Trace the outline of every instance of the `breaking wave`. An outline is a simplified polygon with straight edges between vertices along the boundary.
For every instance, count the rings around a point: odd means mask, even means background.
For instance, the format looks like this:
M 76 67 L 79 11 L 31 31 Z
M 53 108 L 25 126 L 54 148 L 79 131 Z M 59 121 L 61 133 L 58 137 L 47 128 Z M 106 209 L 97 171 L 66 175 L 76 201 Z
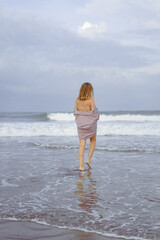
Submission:
M 58 122 L 45 122 L 23 123 L 0 123 L 0 136 L 3 137 L 9 137 L 24 136 L 28 137 L 33 136 L 77 136 L 77 130 L 75 122 L 62 122 L 58 121 Z M 133 135 L 138 136 L 160 136 L 160 123 L 131 123 L 127 124 L 123 122 L 123 123 L 114 122 L 110 123 L 99 122 L 98 124 L 97 135 L 100 136 L 129 136 Z
M 140 122 L 148 122 L 152 121 L 155 122 L 160 121 L 160 115 L 150 115 L 132 114 L 123 114 L 117 115 L 105 114 L 101 114 L 100 116 L 100 120 L 98 121 L 105 122 L 112 122 L 123 121 Z M 48 119 L 54 121 L 74 121 L 75 118 L 74 117 L 73 113 L 48 113 L 47 116 Z

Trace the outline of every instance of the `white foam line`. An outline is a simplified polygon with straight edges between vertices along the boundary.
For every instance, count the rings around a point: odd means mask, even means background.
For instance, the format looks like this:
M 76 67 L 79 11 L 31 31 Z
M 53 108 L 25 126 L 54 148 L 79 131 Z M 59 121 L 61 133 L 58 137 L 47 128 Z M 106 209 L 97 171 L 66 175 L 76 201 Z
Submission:
M 47 224 L 46 222 L 42 222 L 38 220 L 34 219 L 34 220 L 25 219 L 27 220 L 22 219 L 10 218 L 0 218 L 0 220 L 12 221 L 31 222 L 47 226 L 51 227 L 55 227 L 61 229 L 75 230 L 82 231 L 88 233 L 92 233 L 107 237 L 122 239 L 131 240 L 153 240 L 151 239 L 147 239 L 139 237 L 132 236 L 128 237 L 130 236 L 119 235 L 108 233 L 103 233 L 98 231 L 90 230 L 82 228 L 70 227 L 66 226 L 62 226 Z
M 54 225 L 56 226 L 54 227 L 61 228 L 72 230 L 78 230 L 80 231 L 92 233 L 108 237 L 121 239 L 132 240 L 153 240 L 151 239 L 146 239 L 138 237 L 133 237 L 135 236 L 131 237 L 133 236 L 130 237 L 122 235 L 111 234 L 109 233 L 104 233 L 92 230 L 90 230 L 82 228 L 77 228 L 73 227 L 75 228 L 69 227 L 65 227 L 64 225 L 64 227 Z
M 95 150 L 99 151 L 116 152 L 153 152 L 160 153 L 160 151 L 159 150 L 151 149 L 147 149 L 149 148 L 145 149 L 136 147 L 134 148 L 128 148 L 130 147 L 122 148 L 124 147 L 118 148 L 113 148 L 97 146 L 95 149 Z M 42 144 L 35 142 L 31 143 L 36 146 L 41 147 L 53 149 L 77 149 L 80 147 L 77 145 L 78 146 L 74 145 L 56 145 Z M 89 146 L 86 146 L 86 149 L 89 149 Z
M 42 144 L 35 142 L 32 143 L 35 145 L 35 146 L 48 148 L 55 149 L 53 148 L 59 149 L 63 148 L 68 149 L 75 149 L 79 148 L 79 146 L 73 145 L 68 146 L 70 145 L 56 145 Z
M 6 179 L 3 179 L 2 182 L 2 187 L 19 187 L 19 185 L 13 184 L 8 183 Z

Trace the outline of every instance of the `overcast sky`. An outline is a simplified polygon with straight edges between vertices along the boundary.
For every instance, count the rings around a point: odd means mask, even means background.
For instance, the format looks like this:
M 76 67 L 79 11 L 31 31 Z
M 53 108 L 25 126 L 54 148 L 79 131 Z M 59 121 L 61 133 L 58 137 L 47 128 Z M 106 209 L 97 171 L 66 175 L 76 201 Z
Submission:
M 0 0 L 0 111 L 73 111 L 74 103 L 82 83 L 87 81 L 92 83 L 95 93 L 95 101 L 99 110 L 160 110 L 160 0 L 43 0 Z

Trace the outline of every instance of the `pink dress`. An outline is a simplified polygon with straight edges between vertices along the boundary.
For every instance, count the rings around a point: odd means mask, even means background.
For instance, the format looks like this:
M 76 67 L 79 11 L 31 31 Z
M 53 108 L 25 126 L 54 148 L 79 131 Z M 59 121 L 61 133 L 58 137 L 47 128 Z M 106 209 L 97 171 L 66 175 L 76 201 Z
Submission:
M 75 107 L 74 112 L 75 120 L 77 125 L 78 135 L 80 140 L 85 139 L 85 140 L 89 138 L 90 138 L 96 134 L 97 126 L 97 122 L 99 119 L 99 113 L 97 108 L 95 107 L 90 111 L 86 112 L 82 112 L 78 111 Z

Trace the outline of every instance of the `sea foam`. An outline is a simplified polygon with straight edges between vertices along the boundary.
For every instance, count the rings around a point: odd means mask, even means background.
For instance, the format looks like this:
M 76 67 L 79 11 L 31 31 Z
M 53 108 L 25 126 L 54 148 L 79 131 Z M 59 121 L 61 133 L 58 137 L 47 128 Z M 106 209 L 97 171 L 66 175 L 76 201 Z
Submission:
M 0 135 L 1 137 L 26 136 L 26 137 L 33 136 L 77 136 L 77 128 L 75 122 L 64 122 L 59 121 L 55 122 L 45 122 L 23 123 L 12 123 L 14 122 L 6 123 L 0 123 Z M 97 135 L 100 136 L 125 136 L 129 135 L 129 136 L 133 135 L 138 136 L 160 136 L 160 123 L 150 123 L 152 122 L 146 123 L 147 122 L 141 123 L 131 123 L 133 122 L 126 124 L 125 122 L 121 123 L 116 122 L 106 123 L 102 122 L 98 122 Z

